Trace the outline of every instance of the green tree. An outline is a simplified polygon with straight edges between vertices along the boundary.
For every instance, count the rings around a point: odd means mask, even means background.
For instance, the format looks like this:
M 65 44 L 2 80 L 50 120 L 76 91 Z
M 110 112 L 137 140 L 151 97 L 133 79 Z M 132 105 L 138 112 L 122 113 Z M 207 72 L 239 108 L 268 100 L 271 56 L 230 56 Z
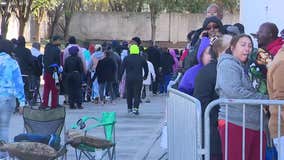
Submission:
M 1 0 L 0 8 L 2 20 L 1 21 L 1 33 L 3 38 L 6 38 L 7 32 L 8 32 L 9 18 L 10 20 L 12 8 L 11 3 L 9 0 Z
M 27 22 L 29 19 L 30 14 L 32 11 L 33 10 L 32 7 L 33 0 L 11 0 L 12 5 L 14 6 L 12 11 L 15 13 L 17 20 L 18 18 L 19 24 L 19 34 L 21 37 L 24 33 L 25 26 Z
M 60 0 L 34 0 L 33 4 L 32 5 L 33 10 L 32 13 L 34 17 L 35 25 L 35 40 L 38 41 L 39 41 L 39 35 L 40 25 L 42 21 L 44 16 L 49 10 L 53 10 L 57 8 L 54 8 L 58 5 L 59 1 Z

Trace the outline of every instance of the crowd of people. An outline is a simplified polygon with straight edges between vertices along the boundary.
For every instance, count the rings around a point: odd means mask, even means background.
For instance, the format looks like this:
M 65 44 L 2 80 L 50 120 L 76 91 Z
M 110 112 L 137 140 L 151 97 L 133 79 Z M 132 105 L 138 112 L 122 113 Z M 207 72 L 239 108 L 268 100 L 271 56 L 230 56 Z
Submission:
M 283 94 L 284 88 L 282 84 L 283 63 L 284 42 L 283 35 L 284 30 L 279 33 L 283 36 L 278 36 L 279 32 L 278 28 L 274 23 L 266 22 L 260 25 L 258 31 L 254 34 L 245 34 L 244 29 L 246 27 L 239 23 L 235 24 L 223 25 L 222 20 L 222 11 L 217 5 L 213 4 L 207 8 L 207 15 L 204 21 L 202 28 L 191 32 L 187 35 L 190 42 L 181 56 L 180 61 L 184 68 L 184 74 L 178 86 L 179 90 L 200 100 L 202 108 L 202 128 L 204 133 L 204 113 L 207 106 L 210 102 L 218 98 L 229 99 L 261 99 L 284 100 Z M 245 126 L 243 126 L 243 106 L 230 104 L 228 107 L 228 119 L 226 119 L 226 105 L 221 105 L 213 109 L 210 113 L 210 147 L 211 151 L 210 159 L 215 160 L 220 160 L 225 158 L 226 145 L 225 142 L 226 127 L 228 128 L 227 151 L 228 159 L 233 160 L 237 160 L 242 159 L 242 140 L 243 134 L 242 127 L 245 127 L 245 160 L 260 159 L 260 114 L 261 107 L 258 105 L 246 105 L 245 116 Z M 268 125 L 269 131 L 263 132 L 262 157 L 265 157 L 267 141 L 273 141 L 276 148 L 281 145 L 279 152 L 284 152 L 284 146 L 283 111 L 278 111 L 277 107 L 269 106 L 271 107 L 264 107 L 264 119 L 269 121 Z M 278 123 L 277 118 L 278 112 L 281 112 L 281 122 L 280 140 L 278 139 L 277 128 Z M 254 48 L 252 36 L 257 40 L 257 47 Z M 267 139 L 265 135 L 270 134 L 272 139 Z
M 16 97 L 20 112 L 22 112 L 22 107 L 36 103 L 39 97 L 40 77 L 43 76 L 44 84 L 40 109 L 63 107 L 59 102 L 59 94 L 64 95 L 65 99 L 63 105 L 69 105 L 70 109 L 83 109 L 83 103 L 90 102 L 102 105 L 106 103 L 114 104 L 117 97 L 126 98 L 128 114 L 139 115 L 139 107 L 141 102 L 150 103 L 150 96 L 167 93 L 168 85 L 178 72 L 183 72 L 183 76 L 178 85 L 179 90 L 200 100 L 202 108 L 202 118 L 207 105 L 212 101 L 219 98 L 234 99 L 284 99 L 282 82 L 284 45 L 284 38 L 278 36 L 279 31 L 276 25 L 270 22 L 263 23 L 253 37 L 257 39 L 258 47 L 254 48 L 253 41 L 250 35 L 245 34 L 244 26 L 239 23 L 226 25 L 222 24 L 223 12 L 215 3 L 208 7 L 206 17 L 201 28 L 190 32 L 187 36 L 189 42 L 181 54 L 178 50 L 170 48 L 160 48 L 151 42 L 146 48 L 139 37 L 135 37 L 128 41 L 121 42 L 117 41 L 98 43 L 85 42 L 80 46 L 72 35 L 63 49 L 61 47 L 63 40 L 58 36 L 53 36 L 44 49 L 44 53 L 41 53 L 41 44 L 33 43 L 31 49 L 26 48 L 25 38 L 21 36 L 11 41 L 0 39 L 0 76 L 5 77 L 0 79 L 0 119 L 0 139 L 8 140 L 7 129 Z M 238 143 L 242 140 L 242 108 L 238 105 L 229 105 L 228 110 L 228 123 L 226 123 L 226 106 L 221 105 L 210 112 L 211 148 L 211 160 L 219 160 L 225 157 L 225 132 L 226 124 L 229 130 L 228 143 L 228 160 L 241 159 L 242 153 L 242 144 Z M 260 131 L 260 106 L 248 105 L 246 109 L 245 132 L 246 132 L 245 159 L 259 159 Z M 266 108 L 265 113 L 270 113 L 269 127 L 275 146 L 279 145 L 277 138 L 277 120 L 278 110 L 274 107 Z M 263 154 L 265 154 L 266 141 L 264 137 Z M 281 127 L 281 136 L 284 135 L 284 127 Z M 49 106 L 49 96 L 51 92 L 51 103 Z M 281 144 L 284 144 L 284 138 L 281 137 Z

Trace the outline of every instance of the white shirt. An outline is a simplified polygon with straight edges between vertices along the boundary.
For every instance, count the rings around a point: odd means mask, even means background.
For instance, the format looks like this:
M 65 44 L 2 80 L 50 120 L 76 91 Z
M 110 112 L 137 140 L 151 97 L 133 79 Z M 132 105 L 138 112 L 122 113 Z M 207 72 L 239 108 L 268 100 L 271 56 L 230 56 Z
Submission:
M 150 61 L 147 61 L 149 72 L 146 80 L 143 81 L 143 84 L 146 85 L 151 85 L 152 81 L 151 80 L 151 76 L 152 74 L 152 78 L 155 79 L 156 77 L 155 71 L 153 65 Z M 143 76 L 144 74 L 144 69 L 143 71 Z

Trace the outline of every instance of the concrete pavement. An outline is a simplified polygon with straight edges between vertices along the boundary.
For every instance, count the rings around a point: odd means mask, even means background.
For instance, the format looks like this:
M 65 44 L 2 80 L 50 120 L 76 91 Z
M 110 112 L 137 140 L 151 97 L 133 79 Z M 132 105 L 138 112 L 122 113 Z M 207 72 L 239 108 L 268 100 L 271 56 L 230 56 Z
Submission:
M 115 104 L 109 104 L 101 105 L 90 103 L 84 103 L 84 110 L 71 110 L 67 106 L 66 119 L 66 127 L 69 128 L 73 124 L 81 117 L 86 115 L 100 117 L 101 112 L 106 111 L 115 111 L 117 115 L 116 133 L 117 151 L 117 160 L 142 160 L 143 158 L 149 160 L 156 160 L 165 152 L 159 145 L 159 140 L 154 145 L 153 143 L 159 135 L 164 118 L 166 102 L 166 96 L 159 96 L 151 97 L 151 103 L 142 103 L 140 109 L 140 116 L 131 116 L 127 114 L 126 99 L 120 99 L 114 100 Z M 23 132 L 23 122 L 22 117 L 18 115 L 13 115 L 10 125 L 10 140 L 16 135 Z M 72 160 L 75 159 L 75 154 L 74 149 L 68 146 L 68 160 Z M 94 135 L 102 136 L 102 130 L 96 130 L 90 133 Z M 150 153 L 146 158 L 145 155 L 148 151 Z M 60 100 L 62 103 L 62 96 Z

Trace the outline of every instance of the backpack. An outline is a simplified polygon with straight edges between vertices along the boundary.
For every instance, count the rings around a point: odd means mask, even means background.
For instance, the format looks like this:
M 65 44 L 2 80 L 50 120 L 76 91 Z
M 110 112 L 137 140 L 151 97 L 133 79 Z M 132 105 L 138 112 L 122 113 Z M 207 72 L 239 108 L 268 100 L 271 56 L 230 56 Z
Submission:
M 43 57 L 43 55 L 39 55 L 38 57 L 34 57 L 33 61 L 33 65 L 34 75 L 37 76 L 41 76 L 42 75 L 43 65 L 42 61 Z

